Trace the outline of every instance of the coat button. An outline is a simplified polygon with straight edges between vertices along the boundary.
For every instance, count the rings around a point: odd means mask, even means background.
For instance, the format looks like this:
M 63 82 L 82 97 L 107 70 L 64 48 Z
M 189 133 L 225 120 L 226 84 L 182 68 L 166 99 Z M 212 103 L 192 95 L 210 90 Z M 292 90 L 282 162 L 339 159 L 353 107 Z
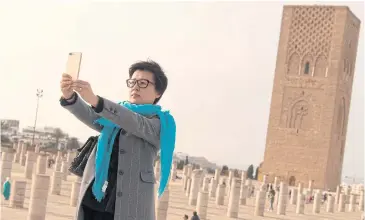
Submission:
M 120 154 L 124 154 L 125 152 L 125 150 L 124 149 L 120 149 Z
M 120 170 L 118 171 L 119 175 L 123 175 L 124 173 L 124 171 L 122 170 Z
M 123 193 L 122 192 L 118 192 L 117 195 L 119 197 L 121 197 Z

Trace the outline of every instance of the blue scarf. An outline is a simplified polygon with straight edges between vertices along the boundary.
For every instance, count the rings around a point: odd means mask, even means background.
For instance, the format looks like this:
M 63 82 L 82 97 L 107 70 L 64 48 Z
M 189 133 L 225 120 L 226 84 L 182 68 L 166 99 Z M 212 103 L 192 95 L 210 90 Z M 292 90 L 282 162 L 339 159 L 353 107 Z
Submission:
M 173 157 L 173 153 L 175 145 L 176 129 L 176 125 L 174 119 L 168 111 L 162 111 L 160 106 L 149 104 L 138 105 L 127 102 L 120 102 L 119 104 L 136 113 L 146 116 L 156 115 L 159 117 L 161 126 L 160 133 L 160 148 L 161 170 L 160 183 L 158 191 L 159 198 L 163 193 L 168 182 Z M 104 118 L 99 118 L 93 123 L 97 123 L 103 126 L 103 128 L 99 137 L 97 145 L 95 167 L 95 179 L 92 190 L 95 197 L 99 202 L 104 198 L 107 178 L 108 178 L 108 172 L 111 154 L 116 136 L 120 127 L 112 122 Z

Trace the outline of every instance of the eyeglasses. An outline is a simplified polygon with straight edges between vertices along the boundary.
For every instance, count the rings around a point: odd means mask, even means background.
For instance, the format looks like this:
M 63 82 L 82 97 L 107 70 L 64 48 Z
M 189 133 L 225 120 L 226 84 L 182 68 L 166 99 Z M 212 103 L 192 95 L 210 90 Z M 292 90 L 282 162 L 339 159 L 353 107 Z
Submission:
M 138 79 L 140 80 L 132 79 L 127 79 L 126 81 L 127 87 L 132 88 L 134 87 L 137 82 L 138 87 L 140 88 L 144 88 L 148 87 L 149 83 L 150 84 L 154 85 L 154 83 L 149 81 L 150 80 L 144 79 Z

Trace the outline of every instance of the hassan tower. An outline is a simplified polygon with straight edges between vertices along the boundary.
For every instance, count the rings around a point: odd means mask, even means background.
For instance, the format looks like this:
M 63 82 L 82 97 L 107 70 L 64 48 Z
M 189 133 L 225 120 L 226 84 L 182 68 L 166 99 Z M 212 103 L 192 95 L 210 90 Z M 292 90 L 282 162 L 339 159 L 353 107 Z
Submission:
M 313 181 L 313 187 L 333 190 L 341 183 L 342 168 L 345 148 L 347 128 L 358 43 L 360 26 L 360 21 L 347 7 L 341 6 L 284 6 L 282 17 L 279 42 L 267 133 L 264 160 L 260 168 L 259 180 L 266 174 L 269 181 L 273 181 L 274 177 L 293 186 L 301 182 L 305 188 L 309 185 L 309 181 Z

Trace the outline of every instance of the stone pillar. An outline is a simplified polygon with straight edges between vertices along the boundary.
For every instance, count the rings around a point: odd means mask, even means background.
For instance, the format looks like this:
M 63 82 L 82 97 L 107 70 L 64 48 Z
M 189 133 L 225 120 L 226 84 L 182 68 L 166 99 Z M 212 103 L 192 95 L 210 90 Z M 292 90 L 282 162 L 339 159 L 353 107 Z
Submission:
M 299 193 L 297 197 L 296 212 L 296 214 L 304 214 L 305 202 L 305 195 L 301 193 Z
M 247 189 L 248 187 L 246 186 L 244 182 L 241 182 L 240 193 L 240 203 L 238 204 L 242 205 L 246 205 L 246 204 L 247 192 L 248 194 Z
M 286 205 L 288 197 L 288 187 L 286 183 L 282 182 L 280 184 L 280 190 L 278 199 L 278 203 L 277 214 L 280 215 L 285 215 L 286 211 Z
M 351 194 L 349 200 L 349 212 L 355 212 L 355 203 L 356 199 L 354 194 Z
M 247 186 L 247 190 L 248 194 L 247 192 L 247 198 L 250 198 L 251 196 L 252 184 L 252 180 L 250 179 L 246 179 L 245 185 Z
M 21 151 L 21 147 L 19 145 L 19 141 L 16 148 L 16 151 L 14 155 L 13 162 L 15 163 L 19 163 L 20 159 Z
M 52 176 L 51 179 L 51 194 L 56 195 L 60 195 L 61 189 L 62 179 L 63 173 L 58 171 L 54 171 Z
M 14 208 L 23 208 L 24 204 L 25 195 L 26 187 L 26 181 L 15 180 L 13 182 L 12 181 L 11 190 L 9 202 L 9 207 Z
M 200 191 L 198 194 L 197 205 L 196 209 L 199 216 L 201 220 L 206 220 L 207 218 L 207 214 L 209 198 L 208 192 L 204 191 Z
M 321 203 L 321 198 L 322 194 L 321 190 L 319 190 L 315 193 L 314 198 L 313 208 L 312 212 L 315 214 L 316 214 L 320 213 Z
M 160 179 L 160 171 L 161 167 L 160 162 L 161 161 L 157 160 L 154 167 L 155 178 L 158 180 Z
M 177 165 L 174 161 L 174 163 L 172 163 L 171 174 L 170 173 L 171 179 L 171 181 L 175 182 L 174 181 L 176 180 L 177 170 Z
M 296 188 L 293 188 L 291 192 L 290 199 L 290 204 L 295 205 L 296 205 L 297 199 L 298 194 L 297 194 L 298 192 Z
M 61 171 L 61 165 L 63 160 L 61 156 L 58 154 L 55 160 L 55 165 L 54 163 L 55 169 L 55 171 Z
M 36 166 L 36 174 L 46 174 L 47 164 L 48 166 L 47 162 L 47 158 L 46 155 L 42 154 L 38 156 Z
M 279 182 L 278 177 L 275 177 L 274 180 L 274 184 L 273 182 L 274 187 L 273 185 L 275 192 L 276 190 L 277 185 L 278 187 Z
M 183 176 L 183 189 L 185 193 L 187 189 L 187 187 L 189 177 L 187 176 Z
M 302 183 L 298 183 L 298 195 L 303 193 L 303 188 Z
M 241 180 L 232 177 L 232 183 L 230 191 L 229 200 L 228 202 L 227 217 L 234 218 L 238 218 L 239 206 L 239 200 L 240 192 Z
M 351 187 L 349 186 L 347 186 L 344 191 L 345 191 L 346 199 L 345 204 L 348 204 L 349 202 L 350 193 L 351 191 Z
M 156 211 L 156 219 L 159 220 L 167 220 L 167 215 L 169 204 L 169 187 L 166 187 L 165 191 L 159 199 L 157 199 L 157 203 L 155 207 Z
M 70 202 L 70 206 L 76 207 L 79 197 L 79 194 L 81 185 L 81 181 L 78 179 L 72 183 L 71 193 Z
M 200 182 L 202 174 L 203 173 L 202 170 L 194 170 L 192 174 L 192 180 L 191 187 L 190 191 L 188 204 L 191 205 L 195 206 L 197 204 L 197 200 L 198 194 L 200 187 Z
M 188 196 L 189 197 L 191 189 L 192 179 L 188 177 L 187 178 L 187 188 L 185 192 L 187 197 Z
M 12 162 L 14 157 L 14 153 L 12 152 L 2 152 L 1 156 L 0 167 L 0 185 L 1 183 L 0 187 L 1 189 L 4 182 L 5 182 L 7 177 L 11 178 Z
M 214 178 L 212 178 L 209 185 L 209 197 L 214 198 L 215 198 L 217 186 L 217 180 Z
M 25 168 L 25 173 L 24 171 L 25 178 L 30 179 L 32 179 L 33 171 L 35 165 L 36 159 L 36 154 L 34 152 L 28 151 L 27 151 L 26 157 Z
M 202 189 L 204 192 L 208 192 L 209 188 L 209 185 L 210 177 L 204 177 L 203 181 L 203 185 Z
M 312 195 L 313 191 L 313 180 L 310 180 L 308 184 L 307 194 L 308 196 Z
M 340 193 L 338 208 L 338 212 L 344 212 L 345 210 L 346 195 L 342 193 Z
M 218 184 L 216 197 L 216 201 L 215 201 L 217 205 L 224 205 L 225 190 L 226 186 L 225 184 L 221 183 L 219 184 Z
M 341 192 L 342 191 L 341 186 L 337 186 L 336 189 L 335 204 L 338 204 L 339 203 L 339 199 Z
M 204 171 L 201 167 L 200 169 L 202 172 L 202 174 L 200 180 L 199 186 L 200 188 L 203 187 L 204 179 L 206 174 L 205 173 L 205 169 Z
M 188 164 L 187 167 L 187 176 L 189 177 L 193 176 L 192 175 L 193 168 L 191 164 Z
M 45 175 L 37 174 L 35 174 L 33 179 L 31 189 L 30 201 L 28 211 L 28 216 L 27 220 L 45 220 L 47 203 L 49 187 L 50 179 L 50 177 Z
M 266 184 L 268 183 L 267 176 L 268 175 L 263 175 L 263 183 Z
M 241 185 L 242 183 L 245 184 L 247 177 L 247 171 L 245 171 L 243 170 L 241 174 Z
M 62 161 L 61 169 L 62 175 L 63 173 L 62 178 L 62 180 L 66 181 L 67 180 L 68 170 L 69 167 L 67 162 L 66 161 Z
M 335 212 L 334 211 L 334 206 L 335 200 L 334 196 L 328 196 L 327 203 L 326 212 L 331 213 Z
M 229 194 L 232 182 L 234 175 L 234 170 L 230 169 L 229 172 L 227 184 L 226 190 L 226 194 L 229 196 L 230 194 L 230 192 Z
M 360 191 L 359 204 L 359 211 L 364 211 L 364 190 L 362 190 Z
M 218 184 L 219 183 L 220 175 L 221 170 L 217 168 L 216 170 L 215 168 L 215 172 L 214 179 L 216 180 L 216 184 Z
M 21 147 L 20 160 L 20 164 L 21 166 L 25 166 L 26 161 L 27 145 L 23 142 L 21 142 Z
M 255 203 L 254 214 L 254 216 L 264 216 L 265 205 L 266 199 L 266 191 L 263 191 L 259 190 L 261 191 L 257 191 Z

